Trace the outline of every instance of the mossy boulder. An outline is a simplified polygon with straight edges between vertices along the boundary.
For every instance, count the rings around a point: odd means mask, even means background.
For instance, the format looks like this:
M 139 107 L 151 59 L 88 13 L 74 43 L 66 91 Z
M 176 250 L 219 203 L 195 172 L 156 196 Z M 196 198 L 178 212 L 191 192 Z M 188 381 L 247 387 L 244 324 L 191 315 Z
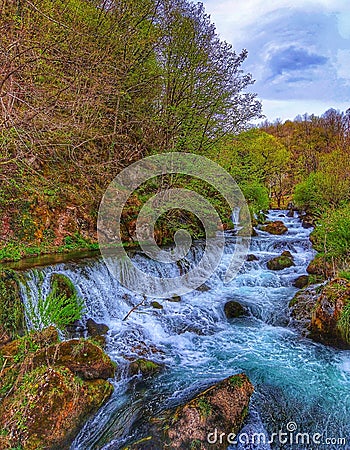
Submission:
M 2 332 L 7 334 L 8 338 L 13 338 L 17 335 L 23 335 L 26 329 L 24 310 L 24 306 L 21 299 L 19 281 L 20 275 L 16 272 L 12 270 L 4 270 L 0 269 L 0 325 Z
M 76 375 L 85 380 L 98 379 L 106 379 L 114 377 L 115 373 L 115 366 L 110 359 L 99 346 L 88 340 L 80 339 L 72 339 L 74 340 L 65 341 L 49 347 L 35 353 L 30 362 L 35 367 L 46 363 L 51 366 L 68 368 Z
M 281 255 L 274 258 L 273 258 L 267 262 L 267 269 L 272 270 L 276 271 L 285 269 L 295 265 L 291 253 L 288 251 L 284 251 Z
M 211 290 L 211 289 L 208 285 L 204 283 L 204 284 L 201 285 L 196 288 L 197 291 L 202 292 L 207 292 Z
M 350 349 L 350 281 L 338 278 L 330 281 L 324 286 L 316 302 L 312 315 L 310 326 L 310 336 L 315 340 L 326 344 L 345 349 Z
M 155 301 L 153 301 L 152 300 L 151 305 L 154 309 L 159 309 L 159 310 L 163 309 L 163 304 L 162 306 L 159 302 Z
M 27 372 L 18 382 L 13 392 L 0 403 L 0 428 L 11 437 L 8 442 L 14 447 L 25 450 L 50 449 L 68 449 L 71 442 L 86 419 L 100 407 L 110 396 L 113 390 L 112 384 L 104 380 L 96 380 L 85 382 L 78 378 L 67 368 L 41 366 L 31 371 Z
M 0 428 L 3 432 L 1 448 L 20 448 L 24 450 L 51 449 L 66 449 L 77 433 L 86 419 L 98 409 L 111 395 L 113 388 L 106 378 L 114 375 L 114 365 L 99 347 L 86 340 L 77 340 L 58 342 L 58 333 L 52 326 L 41 332 L 31 333 L 4 345 L 0 350 L 2 373 L 0 381 Z
M 317 255 L 309 264 L 306 270 L 309 274 L 323 277 L 324 279 L 328 279 L 332 277 L 333 273 L 333 269 L 331 264 L 326 259 L 323 255 Z
M 299 329 L 303 335 L 307 336 L 309 333 L 309 328 L 312 316 L 312 312 L 315 306 L 317 300 L 319 296 L 320 291 L 323 287 L 320 285 L 312 285 L 302 290 L 298 291 L 294 297 L 289 304 L 291 320 L 291 325 Z
M 227 318 L 229 319 L 236 318 L 247 315 L 247 309 L 237 301 L 229 300 L 231 301 L 226 302 L 224 306 L 224 312 Z
M 309 276 L 307 275 L 302 275 L 300 276 L 294 280 L 293 284 L 296 288 L 301 289 L 302 289 L 308 285 L 309 281 Z
M 285 234 L 288 230 L 288 229 L 283 222 L 278 220 L 279 221 L 270 222 L 262 226 L 261 225 L 261 230 L 269 233 L 275 235 L 280 235 Z
M 129 371 L 130 375 L 137 375 L 141 374 L 145 377 L 148 377 L 154 375 L 158 373 L 163 369 L 163 365 L 153 361 L 144 358 L 140 358 L 136 360 L 131 362 L 129 367 Z
M 125 448 L 131 450 L 146 450 L 154 449 L 161 450 L 169 448 L 178 449 L 207 449 L 226 450 L 228 442 L 216 442 L 214 446 L 208 443 L 208 435 L 217 430 L 219 437 L 222 432 L 226 437 L 231 433 L 238 433 L 248 412 L 249 402 L 254 388 L 245 374 L 239 374 L 227 378 L 202 392 L 191 400 L 171 411 L 164 412 L 161 417 L 155 418 L 151 421 L 152 425 L 149 435 Z
M 303 333 L 314 340 L 321 343 L 344 349 L 350 349 L 350 281 L 345 279 L 338 278 L 332 280 L 325 284 L 310 286 L 298 292 L 290 303 L 292 324 L 301 328 Z
M 66 276 L 64 274 L 56 273 L 51 274 L 50 283 L 51 288 L 57 296 L 58 295 L 65 295 L 66 299 L 67 298 L 71 297 L 78 294 L 75 287 L 71 280 Z
M 106 344 L 106 336 L 109 330 L 109 328 L 106 324 L 102 323 L 98 323 L 91 318 L 89 318 L 86 322 L 86 327 L 88 335 L 89 336 L 91 337 L 93 341 L 94 341 L 104 348 Z

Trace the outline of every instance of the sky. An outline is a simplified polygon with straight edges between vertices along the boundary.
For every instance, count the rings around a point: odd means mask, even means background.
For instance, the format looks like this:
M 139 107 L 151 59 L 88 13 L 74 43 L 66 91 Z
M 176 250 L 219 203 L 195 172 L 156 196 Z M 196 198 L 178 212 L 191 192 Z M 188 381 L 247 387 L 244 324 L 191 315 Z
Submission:
M 263 105 L 263 113 L 269 121 L 293 119 L 298 115 L 306 113 L 320 115 L 330 108 L 346 111 L 350 106 L 350 0 L 202 0 L 206 10 L 215 24 L 220 37 L 233 45 L 234 51 L 239 52 L 244 48 L 248 50 L 248 57 L 243 67 L 245 71 L 250 72 L 256 81 L 250 90 L 257 93 Z

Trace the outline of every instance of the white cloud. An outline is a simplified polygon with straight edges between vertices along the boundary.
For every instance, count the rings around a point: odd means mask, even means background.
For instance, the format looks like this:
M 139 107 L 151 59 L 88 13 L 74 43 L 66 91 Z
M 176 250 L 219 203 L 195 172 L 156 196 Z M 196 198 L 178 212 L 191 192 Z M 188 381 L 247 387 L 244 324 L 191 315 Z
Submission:
M 298 114 L 302 115 L 305 113 L 309 114 L 322 115 L 327 109 L 333 108 L 341 111 L 345 111 L 350 107 L 350 103 L 344 102 L 326 102 L 314 100 L 288 100 L 290 101 L 282 100 L 278 100 L 262 99 L 263 113 L 269 121 L 273 121 L 279 117 L 282 121 L 289 120 L 293 120 Z
M 346 84 L 350 86 L 350 50 L 338 50 L 337 55 L 337 67 L 336 65 L 337 73 L 338 77 L 343 79 Z

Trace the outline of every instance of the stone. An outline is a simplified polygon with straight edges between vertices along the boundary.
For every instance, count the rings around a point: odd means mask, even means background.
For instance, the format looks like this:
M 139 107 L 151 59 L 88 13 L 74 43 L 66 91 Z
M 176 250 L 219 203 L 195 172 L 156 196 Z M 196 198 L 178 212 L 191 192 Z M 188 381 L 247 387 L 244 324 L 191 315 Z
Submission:
M 158 373 L 163 369 L 163 365 L 147 359 L 143 358 L 140 358 L 136 360 L 131 362 L 129 367 L 129 371 L 130 375 L 136 375 L 141 374 L 145 377 L 149 377 L 150 376 Z
M 253 254 L 248 254 L 247 256 L 247 260 L 248 262 L 257 261 L 258 259 L 258 257 Z
M 316 301 L 313 311 L 309 329 L 311 338 L 324 344 L 344 349 L 350 349 L 350 281 L 341 278 L 337 278 L 330 281 L 325 285 Z
M 211 289 L 208 285 L 204 284 L 201 285 L 196 288 L 197 291 L 202 292 L 207 292 L 211 290 Z
M 267 262 L 267 269 L 276 271 L 285 269 L 295 265 L 291 254 L 289 251 L 284 251 L 281 255 L 273 258 Z
M 275 235 L 280 235 L 285 234 L 288 230 L 288 229 L 284 224 L 282 221 L 273 221 L 275 222 L 270 222 L 265 225 L 264 224 L 261 228 L 261 230 L 269 233 Z
M 11 448 L 20 448 L 24 450 L 33 450 L 41 448 L 54 448 L 67 449 L 88 416 L 94 413 L 111 395 L 113 388 L 109 382 L 104 380 L 95 380 L 87 382 L 80 382 L 68 368 L 54 368 L 42 366 L 28 372 L 17 383 L 15 390 L 0 403 L 0 429 L 9 435 Z M 20 441 L 21 447 L 16 446 Z
M 309 274 L 314 275 L 320 276 L 327 279 L 327 278 L 331 278 L 333 274 L 333 269 L 330 263 L 321 255 L 317 255 L 309 264 L 306 270 Z
M 205 390 L 187 402 L 173 410 L 164 412 L 161 417 L 157 417 L 151 420 L 152 426 L 148 435 L 138 441 L 126 447 L 131 450 L 163 450 L 167 448 L 178 449 L 202 449 L 215 448 L 215 450 L 227 450 L 228 441 L 217 439 L 214 444 L 216 429 L 218 437 L 222 434 L 227 436 L 231 433 L 238 433 L 248 413 L 250 398 L 254 390 L 253 386 L 244 373 L 229 377 Z M 213 441 L 213 445 L 208 443 L 208 435 Z
M 247 315 L 247 311 L 246 308 L 236 301 L 231 300 L 225 303 L 224 310 L 225 314 L 228 319 L 236 318 Z
M 37 352 L 31 357 L 30 362 L 34 368 L 45 363 L 57 367 L 64 367 L 68 368 L 76 375 L 84 380 L 99 379 L 106 379 L 114 377 L 115 373 L 115 365 L 101 348 L 88 340 L 84 340 L 72 339 L 74 340 L 65 341 Z
M 167 301 L 172 302 L 179 302 L 181 301 L 181 297 L 177 295 L 173 295 L 173 296 L 167 299 Z
M 308 285 L 309 281 L 309 276 L 307 275 L 302 275 L 300 276 L 294 280 L 293 284 L 296 288 L 301 289 L 302 289 Z
M 160 303 L 156 301 L 152 301 L 151 304 L 152 307 L 156 309 L 163 309 L 163 307 Z
M 92 337 L 103 336 L 107 335 L 109 328 L 106 324 L 101 323 L 97 323 L 97 322 L 90 318 L 86 321 L 86 326 L 88 334 L 88 335 Z

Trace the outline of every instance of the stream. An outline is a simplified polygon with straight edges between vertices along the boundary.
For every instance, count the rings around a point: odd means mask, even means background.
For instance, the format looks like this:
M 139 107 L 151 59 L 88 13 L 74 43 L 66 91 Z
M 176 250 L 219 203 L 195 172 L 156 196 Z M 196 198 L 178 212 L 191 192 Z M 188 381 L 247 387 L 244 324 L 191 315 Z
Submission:
M 160 299 L 163 309 L 155 309 L 148 303 L 134 311 L 126 321 L 122 320 L 134 305 L 143 300 L 122 286 L 110 274 L 101 257 L 94 257 L 25 270 L 26 285 L 21 292 L 25 302 L 29 291 L 33 299 L 38 298 L 38 284 L 42 285 L 43 294 L 49 290 L 51 273 L 63 273 L 71 279 L 86 304 L 86 316 L 109 325 L 106 352 L 119 366 L 118 375 L 114 381 L 115 391 L 110 400 L 83 428 L 71 446 L 71 450 L 102 450 L 120 449 L 129 442 L 141 436 L 148 419 L 162 410 L 176 405 L 189 398 L 209 385 L 236 373 L 245 372 L 256 388 L 251 401 L 250 425 L 258 429 L 262 424 L 268 436 L 283 430 L 322 435 L 322 444 L 295 444 L 280 442 L 270 444 L 275 449 L 350 449 L 350 352 L 333 349 L 307 339 L 289 325 L 288 304 L 298 290 L 292 284 L 297 277 L 306 273 L 306 268 L 314 254 L 309 238 L 310 230 L 302 228 L 300 219 L 287 217 L 287 211 L 269 211 L 268 220 L 283 220 L 289 231 L 280 237 L 260 231 L 252 239 L 250 252 L 259 259 L 245 263 L 236 277 L 228 284 L 223 283 L 221 275 L 225 267 L 225 255 L 218 269 L 206 283 L 208 291 L 197 290 L 182 296 L 180 303 Z M 161 374 L 147 380 L 127 375 L 128 357 L 135 356 L 141 347 L 146 357 L 165 364 L 166 368 Z M 288 249 L 294 257 L 295 266 L 279 271 L 271 271 L 266 268 L 266 261 Z M 228 321 L 224 313 L 224 304 L 230 300 L 237 300 L 249 309 L 250 316 Z M 156 272 L 160 270 L 151 259 L 136 250 L 133 257 L 138 264 Z M 201 251 L 201 242 L 195 244 L 188 257 L 191 263 Z M 166 276 L 178 275 L 179 267 L 170 265 L 161 275 Z M 228 257 L 235 238 L 227 232 L 226 257 Z M 337 438 L 347 438 L 348 445 L 338 444 Z M 333 444 L 324 443 L 327 436 Z

